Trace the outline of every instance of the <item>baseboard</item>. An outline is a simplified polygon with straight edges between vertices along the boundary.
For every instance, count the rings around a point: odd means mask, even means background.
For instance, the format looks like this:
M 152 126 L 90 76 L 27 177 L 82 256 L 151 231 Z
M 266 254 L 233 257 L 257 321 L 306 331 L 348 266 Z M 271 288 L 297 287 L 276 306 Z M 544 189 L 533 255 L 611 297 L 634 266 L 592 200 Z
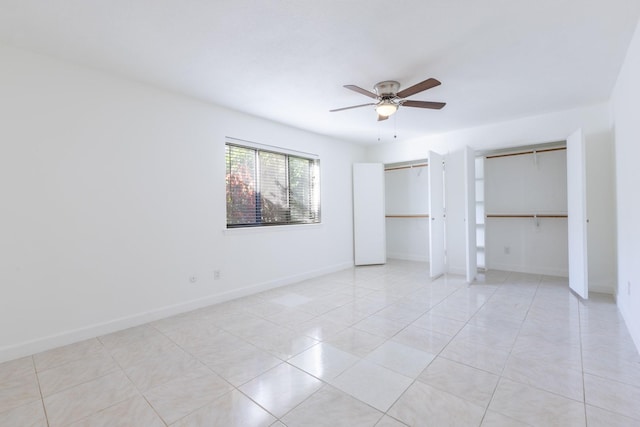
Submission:
M 537 268 L 533 268 L 517 266 L 506 264 L 492 263 L 489 269 L 494 270 L 498 270 L 521 273 L 530 274 L 536 274 L 552 276 L 564 277 L 568 277 L 568 271 L 565 269 L 557 269 Z
M 595 283 L 589 283 L 589 292 L 601 293 L 603 294 L 614 295 L 615 293 L 614 289 L 610 286 L 602 284 Z
M 411 254 L 404 253 L 388 252 L 387 254 L 387 258 L 392 259 L 409 261 L 424 262 L 429 262 L 429 258 L 427 256 L 423 256 Z
M 0 363 L 38 353 L 62 346 L 93 338 L 168 317 L 264 291 L 318 277 L 338 271 L 353 267 L 353 262 L 338 264 L 324 268 L 263 282 L 226 292 L 184 302 L 129 316 L 122 317 L 105 322 L 93 324 L 88 326 L 8 346 L 0 347 Z
M 447 274 L 454 275 L 459 275 L 466 276 L 466 269 L 460 269 L 453 267 L 448 267 L 447 272 Z
M 592 292 L 614 295 L 615 293 L 615 285 L 611 282 L 599 280 L 598 281 L 589 279 L 589 291 Z

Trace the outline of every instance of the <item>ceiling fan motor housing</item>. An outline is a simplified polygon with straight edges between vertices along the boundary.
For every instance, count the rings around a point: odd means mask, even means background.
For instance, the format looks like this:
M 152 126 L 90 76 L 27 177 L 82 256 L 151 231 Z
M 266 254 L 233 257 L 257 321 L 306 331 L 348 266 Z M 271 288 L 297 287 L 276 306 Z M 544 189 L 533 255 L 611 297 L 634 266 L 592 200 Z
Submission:
M 400 87 L 400 83 L 396 81 L 384 81 L 376 84 L 374 88 L 378 96 L 382 98 L 388 98 L 395 97 Z

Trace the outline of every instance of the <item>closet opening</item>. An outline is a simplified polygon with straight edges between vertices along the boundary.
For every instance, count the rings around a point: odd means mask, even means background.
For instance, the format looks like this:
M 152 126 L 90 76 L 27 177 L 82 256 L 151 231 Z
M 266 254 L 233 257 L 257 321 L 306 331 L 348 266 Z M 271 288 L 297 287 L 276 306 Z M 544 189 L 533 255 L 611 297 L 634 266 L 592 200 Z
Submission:
M 481 152 L 476 159 L 476 229 L 478 266 L 488 269 L 568 277 L 567 170 L 566 142 L 552 143 Z
M 386 243 L 387 256 L 392 259 L 422 262 L 429 263 L 429 188 L 428 159 L 420 159 L 409 162 L 396 163 L 384 165 L 385 184 L 385 209 Z

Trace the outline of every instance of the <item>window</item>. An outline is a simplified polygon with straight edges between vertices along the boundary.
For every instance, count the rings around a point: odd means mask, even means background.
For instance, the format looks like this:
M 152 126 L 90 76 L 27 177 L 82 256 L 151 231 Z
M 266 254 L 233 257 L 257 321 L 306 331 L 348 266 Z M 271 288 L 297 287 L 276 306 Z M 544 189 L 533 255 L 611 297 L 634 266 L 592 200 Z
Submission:
M 227 228 L 275 225 L 320 223 L 319 159 L 296 154 L 296 155 L 270 149 L 226 143 L 226 188 Z

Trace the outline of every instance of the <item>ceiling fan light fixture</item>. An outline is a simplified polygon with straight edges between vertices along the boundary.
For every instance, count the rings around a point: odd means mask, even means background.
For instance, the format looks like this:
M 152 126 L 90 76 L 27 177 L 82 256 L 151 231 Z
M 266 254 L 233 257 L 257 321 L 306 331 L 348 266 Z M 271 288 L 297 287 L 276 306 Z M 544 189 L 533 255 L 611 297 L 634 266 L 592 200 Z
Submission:
M 398 105 L 389 100 L 382 100 L 381 102 L 376 105 L 375 109 L 378 115 L 386 117 L 388 117 L 396 112 L 398 108 Z

